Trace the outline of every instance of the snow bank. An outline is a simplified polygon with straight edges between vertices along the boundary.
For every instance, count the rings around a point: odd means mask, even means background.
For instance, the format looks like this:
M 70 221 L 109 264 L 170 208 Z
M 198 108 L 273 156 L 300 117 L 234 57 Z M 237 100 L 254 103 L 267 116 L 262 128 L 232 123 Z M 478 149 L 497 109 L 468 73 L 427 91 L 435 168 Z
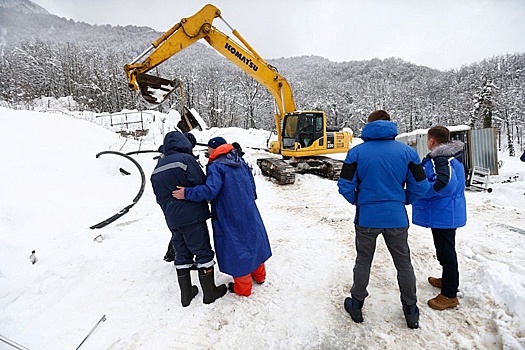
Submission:
M 353 225 L 354 208 L 338 194 L 335 182 L 310 175 L 297 175 L 295 185 L 279 186 L 260 175 L 255 176 L 259 197 L 257 202 L 267 228 L 273 252 L 267 264 L 268 278 L 264 285 L 256 285 L 249 299 L 229 294 L 212 304 L 203 305 L 201 292 L 188 308 L 181 308 L 174 266 L 162 260 L 170 234 L 148 183 L 142 198 L 125 216 L 101 230 L 89 230 L 90 226 L 112 215 L 131 202 L 140 185 L 140 177 L 129 160 L 113 155 L 94 156 L 99 152 L 109 150 L 128 152 L 140 149 L 157 149 L 172 116 L 157 114 L 148 135 L 139 139 L 124 138 L 95 124 L 63 115 L 0 109 L 0 119 L 5 131 L 0 141 L 0 197 L 0 334 L 30 349 L 74 349 L 104 314 L 107 318 L 83 345 L 83 349 L 394 349 L 525 349 L 525 184 L 524 164 L 516 157 L 500 156 L 504 163 L 499 176 L 492 179 L 493 192 L 467 192 L 468 225 L 458 230 L 457 243 L 460 268 L 460 306 L 453 310 L 436 311 L 426 307 L 426 301 L 440 292 L 426 282 L 428 276 L 440 274 L 440 266 L 436 260 L 430 230 L 415 226 L 410 227 L 410 243 L 416 275 L 421 319 L 419 330 L 408 329 L 403 318 L 393 263 L 383 241 L 379 239 L 370 281 L 369 292 L 363 311 L 365 323 L 355 325 L 343 308 L 343 299 L 349 295 L 355 251 Z M 249 164 L 268 154 L 262 150 L 270 133 L 262 130 L 220 129 L 213 128 L 195 132 L 198 141 L 204 143 L 212 136 L 224 136 L 228 142 L 240 142 Z M 153 153 L 135 155 L 148 177 L 155 164 Z M 232 278 L 217 271 L 217 283 L 228 283 Z M 28 258 L 35 249 L 38 263 L 32 264 Z M 118 168 L 127 169 L 132 174 L 124 177 Z M 512 182 L 503 182 L 516 174 L 521 175 Z M 192 274 L 193 282 L 198 285 L 197 274 Z M 8 349 L 7 345 L 0 343 L 0 349 Z

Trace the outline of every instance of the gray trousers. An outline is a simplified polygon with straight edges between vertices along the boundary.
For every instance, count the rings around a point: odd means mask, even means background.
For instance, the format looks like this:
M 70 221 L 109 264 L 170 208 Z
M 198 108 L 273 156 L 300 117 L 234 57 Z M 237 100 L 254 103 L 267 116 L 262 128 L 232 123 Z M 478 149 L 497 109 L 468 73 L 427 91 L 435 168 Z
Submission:
M 407 240 L 408 236 L 408 226 L 403 228 L 388 228 L 384 229 L 370 228 L 355 225 L 356 236 L 355 239 L 357 254 L 353 271 L 353 285 L 351 289 L 352 298 L 362 301 L 368 296 L 367 287 L 369 283 L 370 271 L 376 245 L 377 236 L 382 233 L 386 244 L 397 270 L 397 279 L 400 291 L 401 303 L 408 305 L 412 305 L 417 302 L 416 291 L 416 280 L 410 257 L 410 251 Z

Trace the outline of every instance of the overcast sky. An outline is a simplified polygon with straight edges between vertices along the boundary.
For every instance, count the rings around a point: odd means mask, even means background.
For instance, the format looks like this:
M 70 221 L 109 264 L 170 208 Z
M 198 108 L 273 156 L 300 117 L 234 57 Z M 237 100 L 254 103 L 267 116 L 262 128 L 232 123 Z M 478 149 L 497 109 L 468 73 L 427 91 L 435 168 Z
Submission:
M 235 0 L 216 0 L 211 2 L 221 10 L 223 18 L 242 35 L 264 59 L 310 55 L 318 55 L 336 62 L 377 58 L 396 57 L 413 63 L 443 70 L 452 69 L 498 55 L 525 52 L 525 0 L 273 0 L 257 1 Z M 191 16 L 201 9 L 208 1 L 184 0 L 32 0 L 57 16 L 93 24 L 130 25 L 147 26 L 164 33 L 182 18 Z M 213 24 L 228 35 L 230 30 L 217 18 Z M 146 48 L 150 43 L 136 43 Z

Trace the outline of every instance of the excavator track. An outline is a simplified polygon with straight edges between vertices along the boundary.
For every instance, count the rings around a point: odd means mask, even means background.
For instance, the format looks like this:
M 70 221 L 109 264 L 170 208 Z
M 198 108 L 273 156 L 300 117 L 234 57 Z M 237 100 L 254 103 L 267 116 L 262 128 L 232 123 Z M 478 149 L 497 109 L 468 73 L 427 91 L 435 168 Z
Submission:
M 277 181 L 279 185 L 292 184 L 295 182 L 295 171 L 294 167 L 289 164 L 282 159 L 274 158 L 260 158 L 256 160 L 259 167 L 264 175 L 269 176 Z
M 316 174 L 330 179 L 336 181 L 338 180 L 344 163 L 343 161 L 338 160 L 327 157 L 319 157 L 323 162 L 322 170 L 320 172 L 316 172 Z
M 293 184 L 295 180 L 295 173 L 306 173 L 313 174 L 336 181 L 338 180 L 344 163 L 343 161 L 338 160 L 327 157 L 317 157 L 313 158 L 299 158 L 289 162 L 276 158 L 261 158 L 257 160 L 257 163 L 264 175 L 274 178 L 280 185 L 289 184 Z
M 336 181 L 338 180 L 341 172 L 342 167 L 345 162 L 327 157 L 319 156 L 312 158 L 300 158 L 291 163 L 291 165 L 297 168 L 296 172 L 313 174 Z

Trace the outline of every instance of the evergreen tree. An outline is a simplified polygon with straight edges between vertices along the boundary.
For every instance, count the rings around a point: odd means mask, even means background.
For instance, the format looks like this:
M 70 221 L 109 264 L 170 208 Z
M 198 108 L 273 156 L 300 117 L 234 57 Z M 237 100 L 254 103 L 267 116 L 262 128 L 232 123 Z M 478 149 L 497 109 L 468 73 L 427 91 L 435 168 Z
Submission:
M 492 128 L 493 113 L 494 109 L 493 90 L 497 88 L 489 79 L 485 79 L 484 83 L 479 90 L 479 92 L 474 95 L 474 108 L 473 112 L 475 124 L 474 125 L 482 124 L 482 128 Z

